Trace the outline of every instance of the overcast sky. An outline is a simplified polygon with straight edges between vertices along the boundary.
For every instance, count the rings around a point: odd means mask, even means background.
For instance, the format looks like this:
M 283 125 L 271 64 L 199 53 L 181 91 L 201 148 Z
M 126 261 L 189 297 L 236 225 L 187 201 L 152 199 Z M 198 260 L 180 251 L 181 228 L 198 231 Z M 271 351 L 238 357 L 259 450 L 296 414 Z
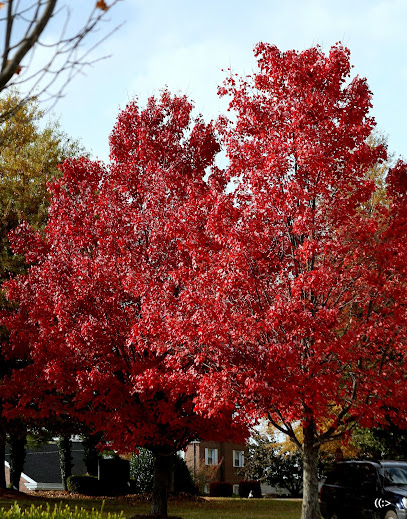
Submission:
M 218 100 L 217 87 L 226 76 L 222 69 L 230 67 L 237 73 L 251 73 L 257 66 L 252 52 L 254 45 L 260 41 L 276 44 L 282 50 L 292 49 L 301 50 L 319 43 L 326 53 L 338 40 L 350 48 L 353 73 L 367 78 L 373 94 L 373 111 L 379 130 L 388 135 L 389 149 L 407 159 L 407 145 L 405 134 L 407 115 L 407 0 L 225 0 L 122 0 L 109 14 L 112 26 L 124 21 L 124 26 L 100 46 L 96 54 L 113 56 L 87 70 L 85 75 L 77 76 L 69 86 L 64 97 L 55 107 L 55 113 L 60 116 L 61 126 L 69 135 L 81 139 L 83 145 L 96 157 L 106 161 L 109 155 L 108 138 L 120 109 L 136 95 L 143 106 L 148 97 L 167 85 L 171 91 L 188 95 L 195 103 L 197 110 L 207 119 L 213 118 L 225 108 L 225 100 Z M 79 10 L 87 1 L 73 0 L 72 7 Z

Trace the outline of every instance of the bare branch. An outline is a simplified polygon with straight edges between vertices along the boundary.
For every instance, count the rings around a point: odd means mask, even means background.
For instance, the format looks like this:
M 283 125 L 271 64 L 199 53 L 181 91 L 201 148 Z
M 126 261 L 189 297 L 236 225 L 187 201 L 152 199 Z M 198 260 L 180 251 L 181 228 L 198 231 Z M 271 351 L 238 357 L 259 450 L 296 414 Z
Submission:
M 0 91 L 10 87 L 19 89 L 23 103 L 35 98 L 40 101 L 58 100 L 71 80 L 77 73 L 101 60 L 107 56 L 91 59 L 90 55 L 100 44 L 121 26 L 117 26 L 109 32 L 102 34 L 99 39 L 88 48 L 82 46 L 86 37 L 97 32 L 108 11 L 121 0 L 112 0 L 109 7 L 103 2 L 103 9 L 96 1 L 87 19 L 77 30 L 73 29 L 74 23 L 68 3 L 62 4 L 62 0 L 32 0 L 29 6 L 20 7 L 20 1 L 9 0 L 7 13 L 0 21 L 0 26 L 5 28 L 1 51 Z M 47 27 L 55 26 L 57 22 L 59 35 L 50 42 L 43 39 Z M 42 49 L 48 54 L 39 64 L 35 64 L 34 57 L 38 58 L 38 51 Z M 0 123 L 8 118 L 11 114 L 0 114 Z
M 10 41 L 11 37 L 12 27 L 14 19 L 12 15 L 12 10 L 13 0 L 10 0 L 8 5 L 7 24 L 5 36 L 5 51 L 3 55 L 2 67 L 2 71 L 6 66 L 7 62 L 9 53 L 8 50 L 10 46 Z
M 38 39 L 48 23 L 54 11 L 57 0 L 48 0 L 45 8 L 42 14 L 38 19 L 33 28 L 30 34 L 25 36 L 20 43 L 17 50 L 12 59 L 6 60 L 5 64 L 3 60 L 3 66 L 0 75 L 0 91 L 4 89 L 4 88 L 10 80 L 12 76 L 16 73 L 21 62 L 25 56 L 34 46 L 38 40 Z M 5 48 L 5 53 L 8 54 L 9 48 L 8 44 Z M 12 8 L 12 2 L 9 2 L 9 13 Z
M 350 376 L 352 379 L 352 386 L 351 395 L 344 404 L 341 410 L 338 414 L 336 418 L 335 423 L 330 426 L 324 433 L 319 436 L 319 442 L 321 445 L 329 441 L 333 438 L 339 437 L 343 435 L 343 432 L 337 433 L 338 427 L 349 425 L 354 421 L 353 417 L 346 418 L 346 416 L 350 410 L 356 399 L 358 386 L 356 379 L 351 373 Z
M 273 409 L 279 417 L 282 423 L 279 423 L 273 419 L 271 413 L 269 412 L 267 417 L 271 424 L 278 430 L 289 437 L 293 443 L 297 446 L 298 449 L 302 450 L 302 445 L 296 435 L 291 423 L 284 420 L 283 416 L 279 410 L 275 406 Z

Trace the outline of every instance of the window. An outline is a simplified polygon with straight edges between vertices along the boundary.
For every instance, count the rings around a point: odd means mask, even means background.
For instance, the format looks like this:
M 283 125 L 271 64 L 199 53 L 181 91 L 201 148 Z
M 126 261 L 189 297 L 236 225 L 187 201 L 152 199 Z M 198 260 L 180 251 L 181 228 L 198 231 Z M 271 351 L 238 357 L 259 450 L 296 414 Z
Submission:
M 343 463 L 339 463 L 332 472 L 327 475 L 326 482 L 327 484 L 351 487 L 352 488 L 360 488 L 368 483 L 372 485 L 376 485 L 377 479 L 376 470 L 374 466 L 370 464 L 357 462 L 354 463 L 350 462 L 345 462 Z
M 389 485 L 407 485 L 407 467 L 400 464 L 395 466 L 387 465 L 386 464 L 384 473 L 386 480 Z
M 218 449 L 206 448 L 205 449 L 205 465 L 217 465 L 218 463 Z
M 244 465 L 244 451 L 241 451 L 233 450 L 233 466 L 236 467 L 243 467 Z

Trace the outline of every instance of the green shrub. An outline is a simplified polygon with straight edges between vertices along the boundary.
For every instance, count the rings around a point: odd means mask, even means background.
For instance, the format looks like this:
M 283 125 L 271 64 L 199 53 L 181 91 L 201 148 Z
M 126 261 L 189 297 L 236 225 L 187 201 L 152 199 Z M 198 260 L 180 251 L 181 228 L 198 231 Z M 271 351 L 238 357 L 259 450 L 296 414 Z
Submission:
M 233 493 L 233 488 L 232 484 L 225 482 L 211 482 L 210 485 L 210 496 L 213 497 L 232 497 Z
M 102 510 L 98 511 L 94 510 L 90 511 L 80 508 L 71 509 L 68 505 L 64 507 L 57 505 L 52 510 L 49 504 L 45 507 L 31 505 L 29 509 L 22 510 L 16 502 L 9 510 L 0 509 L 0 519 L 103 519 Z M 123 512 L 119 514 L 109 514 L 110 519 L 124 519 Z
M 148 450 L 144 448 L 139 448 L 139 454 L 134 454 L 130 461 L 130 476 L 131 480 L 130 484 L 132 493 L 147 493 L 152 492 L 154 473 L 154 461 L 153 454 Z
M 91 496 L 96 496 L 104 494 L 104 490 L 97 477 L 92 476 L 88 475 L 73 475 L 67 478 L 67 489 L 70 493 L 77 494 L 81 494 Z
M 148 493 L 152 492 L 154 475 L 154 461 L 153 454 L 148 450 L 144 448 L 139 448 L 139 454 L 134 454 L 130 461 L 130 493 Z M 197 494 L 197 489 L 187 466 L 183 458 L 177 454 L 174 457 L 173 470 L 174 468 L 174 493 L 182 493 Z
M 262 497 L 261 492 L 261 486 L 259 481 L 251 480 L 245 480 L 247 481 L 243 481 L 239 482 L 239 497 L 243 497 L 245 498 L 249 497 L 250 492 L 252 492 L 252 497 L 256 498 L 260 498 Z

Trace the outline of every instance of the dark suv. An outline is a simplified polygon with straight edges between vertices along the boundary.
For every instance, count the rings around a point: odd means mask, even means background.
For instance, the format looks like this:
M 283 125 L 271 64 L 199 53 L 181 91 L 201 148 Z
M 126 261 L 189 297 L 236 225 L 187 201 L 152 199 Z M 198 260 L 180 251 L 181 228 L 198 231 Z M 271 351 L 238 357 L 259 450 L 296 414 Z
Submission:
M 320 496 L 321 514 L 326 519 L 346 519 L 350 518 L 381 519 L 407 519 L 407 461 L 344 461 L 336 464 L 333 471 L 329 473 L 322 487 Z

